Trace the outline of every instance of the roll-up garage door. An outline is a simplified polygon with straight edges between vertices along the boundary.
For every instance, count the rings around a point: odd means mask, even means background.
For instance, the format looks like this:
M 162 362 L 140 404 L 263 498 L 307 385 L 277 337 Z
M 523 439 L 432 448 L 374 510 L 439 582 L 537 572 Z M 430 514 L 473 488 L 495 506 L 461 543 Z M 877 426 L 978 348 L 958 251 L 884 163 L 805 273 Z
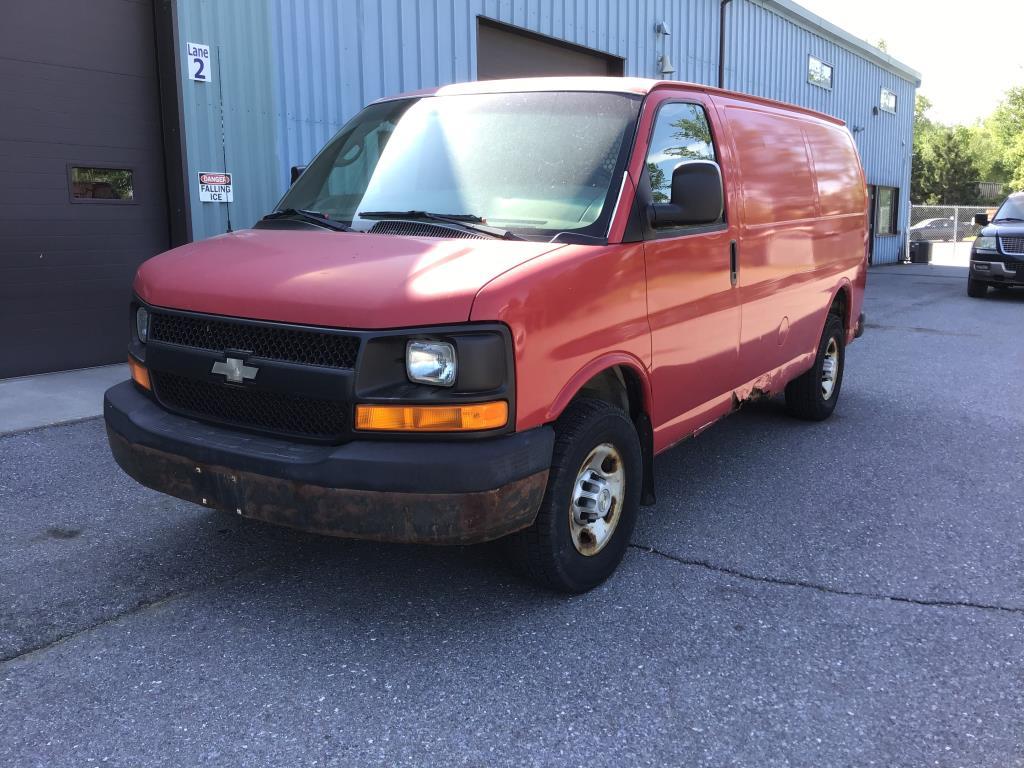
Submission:
M 491 79 L 525 77 L 578 75 L 623 76 L 624 60 L 620 57 L 483 18 L 478 18 L 477 70 L 479 79 Z
M 165 185 L 154 38 L 153 4 L 147 0 L 41 0 L 5 3 L 0 24 L 0 102 L 4 119 L 0 120 L 0 378 L 114 362 L 125 358 L 131 278 L 141 261 L 168 247 L 167 194 Z

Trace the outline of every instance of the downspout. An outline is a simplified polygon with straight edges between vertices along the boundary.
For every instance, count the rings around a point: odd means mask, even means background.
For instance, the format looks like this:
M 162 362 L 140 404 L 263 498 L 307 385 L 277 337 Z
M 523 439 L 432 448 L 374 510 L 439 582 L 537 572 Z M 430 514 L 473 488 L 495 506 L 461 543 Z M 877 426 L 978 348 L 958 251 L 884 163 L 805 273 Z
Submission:
M 720 0 L 719 50 L 718 73 L 718 88 L 725 88 L 725 56 L 726 34 L 725 26 L 726 16 L 726 7 L 732 0 Z

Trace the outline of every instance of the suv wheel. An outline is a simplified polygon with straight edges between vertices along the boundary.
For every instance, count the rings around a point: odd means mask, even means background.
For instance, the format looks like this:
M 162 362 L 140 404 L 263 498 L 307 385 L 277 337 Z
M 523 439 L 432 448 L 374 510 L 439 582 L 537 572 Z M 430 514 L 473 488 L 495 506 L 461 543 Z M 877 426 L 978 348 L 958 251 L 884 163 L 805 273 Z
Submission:
M 972 277 L 968 277 L 967 288 L 967 296 L 974 298 L 982 298 L 986 296 L 988 289 L 987 283 L 977 280 Z
M 829 417 L 835 408 L 841 389 L 845 360 L 845 334 L 842 321 L 837 315 L 830 313 L 827 318 L 814 363 L 810 370 L 788 384 L 785 391 L 787 409 L 792 415 L 808 420 L 820 421 Z
M 622 410 L 600 400 L 581 398 L 570 405 L 555 424 L 556 440 L 546 493 L 534 525 L 508 538 L 509 550 L 515 564 L 528 578 L 547 588 L 570 593 L 582 593 L 604 582 L 617 567 L 626 550 L 636 521 L 642 490 L 642 458 L 640 442 L 634 425 Z

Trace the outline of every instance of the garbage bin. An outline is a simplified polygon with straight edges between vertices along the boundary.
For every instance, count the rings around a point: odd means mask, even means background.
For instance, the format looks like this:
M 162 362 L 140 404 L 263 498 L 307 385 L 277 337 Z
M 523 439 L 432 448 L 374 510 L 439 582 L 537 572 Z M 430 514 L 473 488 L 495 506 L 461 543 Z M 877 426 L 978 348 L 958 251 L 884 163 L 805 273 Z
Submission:
M 909 251 L 910 249 L 910 262 L 917 264 L 930 264 L 931 258 L 932 242 L 923 240 L 910 241 Z

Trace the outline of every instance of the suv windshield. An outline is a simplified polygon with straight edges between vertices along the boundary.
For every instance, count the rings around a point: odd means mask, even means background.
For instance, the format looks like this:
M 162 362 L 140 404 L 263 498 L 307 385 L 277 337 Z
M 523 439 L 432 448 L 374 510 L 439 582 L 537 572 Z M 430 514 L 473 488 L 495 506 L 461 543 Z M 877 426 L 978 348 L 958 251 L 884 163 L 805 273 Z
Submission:
M 619 191 L 641 99 L 626 94 L 579 92 L 528 92 L 427 97 L 378 103 L 365 108 L 330 141 L 279 204 L 277 208 L 320 212 L 357 230 L 369 230 L 380 217 L 362 219 L 358 213 L 424 211 L 445 216 L 475 216 L 492 225 L 526 237 L 549 238 L 562 231 L 603 238 Z
M 1005 220 L 1020 221 L 1024 221 L 1024 195 L 1015 195 L 1008 198 L 999 209 L 993 220 L 994 221 Z

